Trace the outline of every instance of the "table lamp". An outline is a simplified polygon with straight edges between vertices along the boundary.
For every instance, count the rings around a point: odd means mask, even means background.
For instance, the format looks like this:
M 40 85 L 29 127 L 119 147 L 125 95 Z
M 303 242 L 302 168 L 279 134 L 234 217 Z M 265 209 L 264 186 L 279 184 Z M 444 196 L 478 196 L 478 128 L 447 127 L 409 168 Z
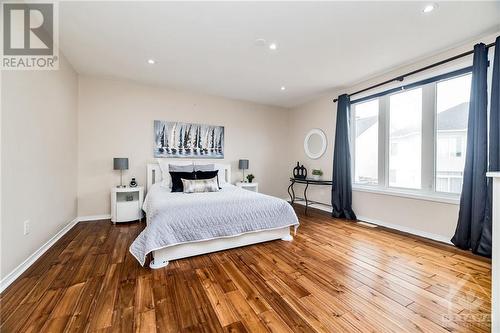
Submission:
M 115 170 L 120 170 L 120 185 L 116 186 L 120 188 L 126 187 L 123 183 L 122 179 L 123 174 L 123 170 L 128 170 L 128 158 L 113 158 L 114 171 Z
M 249 160 L 245 159 L 240 159 L 239 162 L 239 169 L 243 170 L 243 178 L 242 182 L 246 182 L 245 177 L 245 170 L 249 168 Z

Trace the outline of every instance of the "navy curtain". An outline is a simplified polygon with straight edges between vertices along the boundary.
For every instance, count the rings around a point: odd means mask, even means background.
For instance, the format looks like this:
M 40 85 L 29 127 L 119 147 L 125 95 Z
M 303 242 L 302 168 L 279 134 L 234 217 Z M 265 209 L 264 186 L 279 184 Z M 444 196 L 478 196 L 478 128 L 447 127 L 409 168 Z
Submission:
M 352 194 L 351 171 L 351 163 L 349 139 L 349 124 L 350 102 L 349 96 L 344 94 L 338 97 L 336 122 L 336 126 L 334 152 L 333 163 L 332 208 L 332 216 L 338 218 L 343 218 L 355 220 L 356 216 L 352 209 Z
M 500 171 L 500 85 L 500 36 L 497 37 L 494 55 L 491 94 L 490 120 L 489 139 L 489 171 Z M 477 248 L 475 252 L 481 255 L 491 257 L 492 249 L 492 204 L 493 180 L 489 177 L 487 180 L 487 201 L 484 225 L 480 240 Z
M 487 235 L 483 236 L 487 222 L 488 191 L 486 174 L 487 168 L 488 148 L 487 99 L 487 69 L 488 65 L 486 45 L 482 43 L 475 45 L 472 72 L 472 79 L 468 123 L 466 160 L 465 164 L 463 185 L 462 189 L 458 222 L 455 234 L 451 240 L 457 247 L 478 253 L 478 249 L 487 249 Z M 491 256 L 491 233 L 490 235 L 490 252 Z

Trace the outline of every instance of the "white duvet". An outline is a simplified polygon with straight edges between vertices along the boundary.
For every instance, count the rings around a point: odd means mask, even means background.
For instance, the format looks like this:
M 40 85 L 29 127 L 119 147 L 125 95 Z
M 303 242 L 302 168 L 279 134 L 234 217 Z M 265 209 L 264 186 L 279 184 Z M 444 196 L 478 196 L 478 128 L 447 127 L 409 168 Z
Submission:
M 153 251 L 178 244 L 239 235 L 246 233 L 292 226 L 298 227 L 299 223 L 295 212 L 287 202 L 278 198 L 241 189 L 231 185 L 225 185 L 219 192 L 195 193 L 171 193 L 169 189 L 159 184 L 155 184 L 149 191 L 144 202 L 143 208 L 147 216 L 147 226 L 131 245 L 129 250 L 143 266 L 147 255 Z

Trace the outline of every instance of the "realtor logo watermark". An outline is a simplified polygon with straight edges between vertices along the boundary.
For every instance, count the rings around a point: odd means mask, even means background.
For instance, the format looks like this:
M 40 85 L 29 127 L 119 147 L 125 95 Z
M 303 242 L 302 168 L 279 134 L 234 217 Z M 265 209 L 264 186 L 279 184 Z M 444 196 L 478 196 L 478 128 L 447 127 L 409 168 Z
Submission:
M 3 20 L 2 29 L 2 56 L 0 66 L 1 70 L 53 70 L 58 69 L 59 64 L 58 47 L 58 12 L 57 3 L 45 2 L 24 3 L 16 2 L 2 3 L 2 11 L 1 16 Z

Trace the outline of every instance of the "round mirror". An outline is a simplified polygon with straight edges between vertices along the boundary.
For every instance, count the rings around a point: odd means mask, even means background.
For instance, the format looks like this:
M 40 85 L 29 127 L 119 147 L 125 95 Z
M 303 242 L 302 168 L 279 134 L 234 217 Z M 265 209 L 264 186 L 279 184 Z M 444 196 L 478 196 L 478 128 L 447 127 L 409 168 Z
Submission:
M 321 157 L 325 152 L 327 147 L 327 143 L 326 136 L 321 129 L 313 129 L 308 132 L 305 138 L 304 143 L 304 149 L 307 156 L 312 159 L 317 159 Z

